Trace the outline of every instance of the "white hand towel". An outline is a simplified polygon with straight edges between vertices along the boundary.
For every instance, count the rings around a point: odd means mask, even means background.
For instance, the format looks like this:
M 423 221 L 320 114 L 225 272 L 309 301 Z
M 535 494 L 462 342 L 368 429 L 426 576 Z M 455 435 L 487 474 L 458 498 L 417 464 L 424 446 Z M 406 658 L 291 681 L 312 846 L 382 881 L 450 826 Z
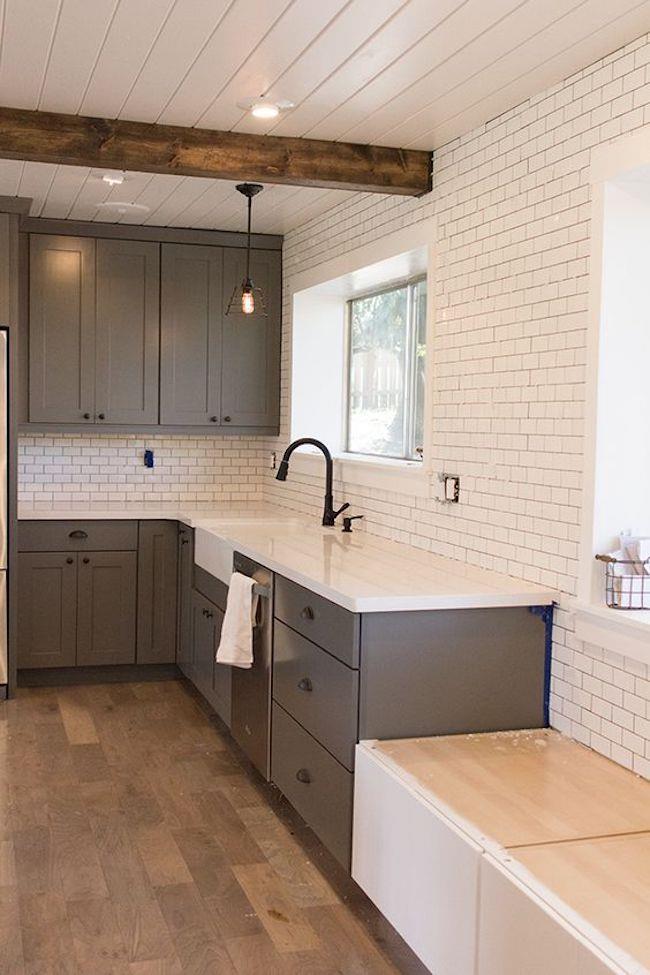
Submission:
M 224 620 L 222 626 L 221 639 L 216 655 L 217 663 L 249 669 L 253 666 L 253 629 L 258 599 L 253 590 L 255 583 L 253 579 L 236 571 L 231 577 Z

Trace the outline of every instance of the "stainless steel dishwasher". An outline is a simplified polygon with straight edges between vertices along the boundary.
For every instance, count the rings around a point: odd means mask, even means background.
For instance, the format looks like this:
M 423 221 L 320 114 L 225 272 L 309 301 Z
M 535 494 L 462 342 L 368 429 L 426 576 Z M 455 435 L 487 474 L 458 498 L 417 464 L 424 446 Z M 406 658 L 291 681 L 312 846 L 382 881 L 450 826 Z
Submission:
M 266 779 L 270 780 L 270 741 L 273 611 L 273 572 L 235 551 L 233 561 L 233 570 L 254 578 L 258 588 L 258 601 L 253 633 L 253 666 L 249 669 L 232 667 L 232 700 L 231 731 L 235 739 L 254 765 Z

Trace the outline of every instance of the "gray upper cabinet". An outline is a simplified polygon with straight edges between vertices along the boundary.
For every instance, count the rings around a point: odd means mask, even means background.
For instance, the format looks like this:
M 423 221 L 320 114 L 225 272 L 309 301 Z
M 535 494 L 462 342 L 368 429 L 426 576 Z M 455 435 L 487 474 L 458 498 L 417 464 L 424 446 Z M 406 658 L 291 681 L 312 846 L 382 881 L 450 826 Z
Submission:
M 30 240 L 30 323 L 29 346 L 29 419 L 33 422 L 85 423 L 94 421 L 95 343 L 95 241 L 91 239 L 48 235 L 33 235 Z
M 159 243 L 122 240 L 98 240 L 96 246 L 96 373 L 95 412 L 97 421 L 118 424 L 154 424 L 158 422 L 159 328 Z
M 255 286 L 264 291 L 265 308 L 258 296 L 256 312 L 251 316 L 243 316 L 238 293 L 245 273 L 246 249 L 198 243 L 160 243 L 156 241 L 30 234 L 30 283 L 27 381 L 30 423 L 121 428 L 169 428 L 274 432 L 279 422 L 281 311 L 281 251 L 256 249 L 251 252 L 251 272 Z M 234 291 L 236 295 L 231 314 L 225 314 Z
M 222 296 L 223 290 L 223 250 L 218 247 L 176 244 L 162 244 L 161 314 L 161 374 L 160 423 L 185 426 L 219 425 L 221 417 Z
M 240 286 L 245 275 L 246 263 L 246 250 L 225 249 L 224 254 L 224 297 L 222 391 L 222 418 L 225 425 L 252 427 L 274 426 L 278 423 L 279 409 L 281 306 L 281 253 L 277 251 L 253 250 L 251 254 L 251 276 L 255 287 L 261 289 L 266 300 L 265 310 L 257 292 L 255 313 L 249 316 L 242 313 L 240 301 L 235 300 L 229 314 L 224 314 L 233 293 Z

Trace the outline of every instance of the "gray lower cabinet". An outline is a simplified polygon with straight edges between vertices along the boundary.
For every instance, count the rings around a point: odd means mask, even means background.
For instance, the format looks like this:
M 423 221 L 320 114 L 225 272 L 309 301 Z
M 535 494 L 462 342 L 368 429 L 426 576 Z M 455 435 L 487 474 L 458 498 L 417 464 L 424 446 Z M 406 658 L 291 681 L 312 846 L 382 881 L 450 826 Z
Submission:
M 47 235 L 33 235 L 30 239 L 29 360 L 29 418 L 31 422 L 94 423 L 95 339 L 95 243 L 92 239 Z
M 338 860 L 349 868 L 352 827 L 352 787 L 356 741 L 540 727 L 546 725 L 547 677 L 547 634 L 545 621 L 526 607 L 388 613 L 354 614 L 283 577 L 276 576 L 273 662 L 272 779 Z
M 136 600 L 137 554 L 133 552 L 90 552 L 78 558 L 77 665 L 135 664 L 136 632 Z
M 353 774 L 346 769 L 287 713 L 275 702 L 272 717 L 272 780 L 311 827 L 330 851 L 345 867 L 349 868 L 351 857 L 352 827 Z
M 66 552 L 23 552 L 18 555 L 17 563 L 18 575 L 18 655 L 20 668 L 45 668 L 74 666 L 76 662 L 77 591 L 77 554 Z
M 226 249 L 224 253 L 224 302 L 227 309 L 234 291 L 236 296 L 229 313 L 223 316 L 222 422 L 227 425 L 250 427 L 277 425 L 279 418 L 281 304 L 281 256 L 279 252 L 255 250 L 251 251 L 251 275 L 254 286 L 261 289 L 265 298 L 265 308 L 259 294 L 255 293 L 256 313 L 250 316 L 242 314 L 238 291 L 245 276 L 246 255 L 244 250 Z
M 214 678 L 216 648 L 223 618 L 223 614 L 221 610 L 196 590 L 193 593 L 193 642 L 192 681 L 200 692 L 213 707 L 215 699 Z
M 223 249 L 218 247 L 177 244 L 163 244 L 162 249 L 161 294 L 161 364 L 160 423 L 187 426 L 218 426 L 221 421 L 222 309 L 223 281 Z
M 163 664 L 176 662 L 177 627 L 178 549 L 178 524 L 170 521 L 141 521 L 139 528 L 138 571 L 137 656 L 137 664 Z
M 159 263 L 160 245 L 156 243 L 124 240 L 97 240 L 96 246 L 95 416 L 96 422 L 117 424 L 156 424 L 158 420 L 159 332 Z
M 180 523 L 177 529 L 178 592 L 177 660 L 177 664 L 186 677 L 192 680 L 192 605 L 194 566 L 194 537 L 193 530 L 187 525 Z

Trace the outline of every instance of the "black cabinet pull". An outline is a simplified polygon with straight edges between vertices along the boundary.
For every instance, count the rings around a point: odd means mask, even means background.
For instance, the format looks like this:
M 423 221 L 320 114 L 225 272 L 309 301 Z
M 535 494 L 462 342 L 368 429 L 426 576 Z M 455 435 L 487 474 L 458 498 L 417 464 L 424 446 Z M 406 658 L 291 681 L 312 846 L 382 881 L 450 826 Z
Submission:
M 74 560 L 72 557 L 68 557 L 67 559 L 66 557 L 66 563 L 69 564 L 73 564 Z
M 210 422 L 215 423 L 219 422 L 218 421 L 218 417 L 216 416 L 211 416 L 210 418 Z
M 311 783 L 311 777 L 309 771 L 303 768 L 297 771 L 296 775 L 296 779 L 303 784 L 307 784 Z
M 301 679 L 298 683 L 297 688 L 305 692 L 312 692 L 313 688 L 312 683 L 310 679 L 305 677 Z
M 184 545 L 189 544 L 189 539 L 185 538 L 182 538 L 180 543 Z
M 104 420 L 105 418 L 105 414 L 103 413 L 99 413 L 98 415 L 98 419 L 100 420 Z
M 231 418 L 230 416 L 226 416 L 222 419 L 224 419 L 224 422 L 231 422 Z
M 300 614 L 301 618 L 305 620 L 314 620 L 315 616 L 314 610 L 311 606 L 307 606 L 302 609 Z
M 74 530 L 69 533 L 69 538 L 78 539 L 87 539 L 88 535 L 86 531 L 80 530 Z
M 87 557 L 84 557 L 82 561 L 83 561 L 84 564 L 88 564 L 90 561 L 91 560 Z

